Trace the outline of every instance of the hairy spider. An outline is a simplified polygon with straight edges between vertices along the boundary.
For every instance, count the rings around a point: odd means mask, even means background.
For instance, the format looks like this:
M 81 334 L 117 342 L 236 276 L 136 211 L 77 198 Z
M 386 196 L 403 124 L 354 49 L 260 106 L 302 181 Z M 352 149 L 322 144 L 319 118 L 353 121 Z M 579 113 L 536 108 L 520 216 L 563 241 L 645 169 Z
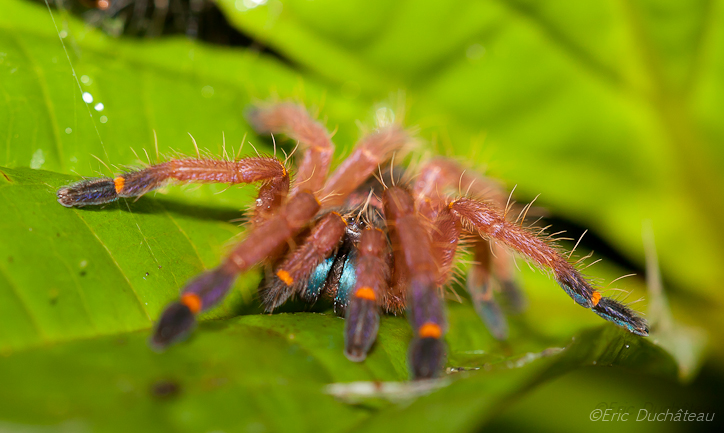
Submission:
M 264 309 L 271 312 L 293 296 L 312 303 L 322 297 L 333 301 L 336 313 L 345 314 L 345 354 L 352 361 L 363 361 L 377 335 L 380 311 L 394 314 L 406 311 L 415 335 L 409 350 L 409 361 L 413 378 L 428 378 L 440 373 L 446 358 L 443 337 L 447 329 L 441 288 L 450 281 L 456 250 L 468 247 L 475 256 L 466 284 L 476 309 L 497 339 L 505 338 L 507 330 L 504 318 L 494 298 L 491 281 L 495 279 L 515 307 L 523 303 L 510 271 L 511 250 L 552 272 L 559 285 L 580 305 L 640 336 L 648 335 L 647 323 L 626 306 L 601 295 L 541 232 L 507 220 L 504 198 L 491 182 L 448 159 L 434 158 L 405 173 L 406 182 L 394 184 L 391 170 L 383 174 L 379 167 L 412 141 L 399 124 L 386 125 L 363 137 L 346 160 L 328 177 L 334 146 L 326 129 L 311 118 L 303 107 L 290 103 L 259 105 L 246 113 L 251 125 L 260 133 L 282 133 L 299 142 L 303 154 L 292 185 L 286 164 L 273 157 L 256 156 L 232 160 L 197 158 L 174 159 L 109 178 L 89 178 L 57 190 L 58 202 L 67 207 L 104 204 L 122 197 L 138 197 L 169 182 L 215 182 L 232 184 L 262 182 L 245 237 L 219 265 L 191 280 L 182 290 L 180 299 L 170 304 L 161 315 L 149 343 L 159 350 L 187 335 L 194 325 L 196 315 L 215 306 L 228 293 L 237 275 L 264 261 L 268 270 L 258 290 Z M 463 234 L 473 235 L 474 241 L 461 245 L 459 241 Z M 461 184 L 469 191 L 460 196 Z

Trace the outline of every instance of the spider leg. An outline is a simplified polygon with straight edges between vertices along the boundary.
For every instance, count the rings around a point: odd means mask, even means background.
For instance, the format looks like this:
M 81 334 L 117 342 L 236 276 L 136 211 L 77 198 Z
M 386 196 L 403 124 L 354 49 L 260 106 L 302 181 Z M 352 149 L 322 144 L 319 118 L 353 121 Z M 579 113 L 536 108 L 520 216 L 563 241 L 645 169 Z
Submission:
M 417 206 L 418 215 L 429 228 L 435 258 L 438 265 L 438 275 L 437 282 L 438 286 L 443 286 L 448 282 L 458 247 L 461 229 L 460 221 L 458 216 L 452 213 L 442 200 L 432 197 L 423 197 L 420 201 L 416 202 Z
M 345 233 L 347 222 L 338 212 L 330 212 L 323 216 L 312 229 L 310 233 L 302 242 L 299 247 L 289 253 L 286 257 L 275 269 L 275 274 L 269 284 L 260 288 L 260 296 L 266 311 L 271 312 L 286 301 L 293 294 L 298 294 L 306 298 L 316 299 L 319 293 L 309 293 L 310 286 L 309 282 L 310 276 L 321 263 L 328 259 L 340 242 Z
M 496 182 L 472 170 L 467 170 L 455 161 L 450 159 L 436 157 L 425 163 L 419 170 L 419 174 L 412 186 L 412 193 L 418 203 L 426 198 L 435 199 L 444 199 L 447 192 L 480 198 L 484 197 L 495 202 L 499 207 L 504 207 L 507 199 L 503 193 L 502 187 Z
M 622 304 L 610 298 L 603 298 L 579 272 L 576 268 L 565 259 L 557 249 L 521 226 L 507 221 L 502 212 L 489 204 L 463 197 L 449 202 L 449 208 L 456 214 L 460 216 L 465 226 L 470 231 L 498 241 L 529 258 L 542 267 L 552 270 L 557 281 L 567 294 L 583 307 L 591 309 L 605 319 L 624 327 L 633 333 L 644 336 L 648 335 L 648 327 L 645 320 Z
M 194 326 L 196 315 L 211 308 L 220 302 L 229 291 L 237 274 L 244 272 L 256 264 L 276 254 L 285 246 L 287 241 L 297 235 L 319 211 L 321 205 L 310 191 L 301 191 L 290 198 L 277 214 L 250 230 L 248 234 L 217 268 L 205 272 L 193 279 L 182 289 L 180 300 L 172 303 L 164 310 L 149 343 L 157 350 L 161 350 L 186 336 Z
M 480 239 L 475 241 L 472 247 L 475 262 L 468 272 L 468 276 L 466 282 L 467 289 L 470 294 L 474 308 L 493 336 L 498 340 L 503 340 L 507 339 L 508 333 L 508 326 L 504 315 L 499 305 L 494 298 L 491 281 L 491 245 L 487 240 Z
M 431 237 L 434 257 L 438 266 L 438 276 L 436 281 L 438 286 L 443 286 L 449 281 L 451 272 L 454 262 L 455 255 L 457 250 L 461 231 L 461 225 L 458 216 L 452 213 L 448 207 L 442 207 L 437 213 L 434 218 L 431 230 Z
M 287 172 L 283 177 L 276 177 L 264 182 L 260 188 L 254 204 L 254 212 L 251 220 L 253 226 L 256 226 L 272 217 L 279 209 L 289 193 L 289 176 Z
M 409 279 L 409 289 L 406 296 L 409 320 L 415 333 L 408 355 L 413 377 L 417 379 L 433 377 L 441 371 L 445 358 L 445 348 L 442 338 L 447 326 L 444 315 L 443 304 L 437 285 L 438 269 L 429 232 L 416 212 L 413 199 L 409 192 L 399 187 L 393 187 L 384 191 L 383 200 L 387 225 L 395 227 L 392 239 L 393 245 L 398 249 L 396 258 L 401 256 L 402 260 L 395 260 L 395 267 L 406 266 Z
M 376 338 L 379 325 L 379 309 L 383 294 L 387 291 L 390 271 L 388 260 L 388 243 L 384 232 L 377 228 L 368 228 L 362 232 L 358 247 L 356 277 L 356 282 L 346 310 L 345 333 L 345 354 L 348 359 L 357 362 L 363 361 Z
M 395 151 L 402 149 L 404 145 L 410 142 L 409 137 L 399 125 L 392 124 L 365 136 L 356 144 L 352 152 L 330 176 L 319 196 L 327 207 L 340 205 L 344 199 L 361 185 L 378 169 L 379 165 L 390 159 Z
M 138 170 L 126 172 L 113 178 L 89 178 L 61 188 L 57 192 L 58 202 L 67 207 L 79 207 L 109 203 L 123 197 L 137 197 L 162 186 L 172 180 L 183 182 L 240 184 L 261 181 L 274 181 L 281 186 L 286 182 L 288 185 L 288 172 L 279 160 L 269 157 L 250 157 L 234 161 L 198 158 L 175 159 Z
M 503 193 L 500 185 L 473 170 L 468 170 L 454 160 L 446 158 L 433 158 L 422 166 L 420 173 L 413 185 L 413 194 L 420 206 L 420 214 L 437 215 L 448 211 L 446 194 L 458 194 L 491 200 L 500 208 L 506 207 L 507 197 Z M 515 281 L 512 270 L 513 258 L 509 251 L 500 247 L 495 243 L 487 244 L 478 246 L 474 244 L 473 249 L 477 262 L 483 262 L 483 265 L 473 265 L 468 273 L 467 286 L 475 304 L 476 310 L 496 338 L 503 339 L 507 332 L 507 326 L 500 307 L 494 299 L 490 278 L 494 278 L 499 282 L 503 296 L 513 311 L 521 311 L 525 304 L 524 295 Z M 453 246 L 451 239 L 444 239 L 443 242 L 435 242 L 436 249 L 442 246 Z M 450 257 L 448 263 L 452 262 L 454 249 L 447 253 Z M 446 263 L 443 259 L 440 266 L 444 270 Z M 491 248 L 493 252 L 492 260 L 489 256 Z M 441 231 L 433 230 L 433 236 Z M 432 212 L 424 210 L 432 207 Z M 436 216 L 428 216 L 432 220 Z
M 248 108 L 246 114 L 247 120 L 258 133 L 281 133 L 298 142 L 304 152 L 301 161 L 298 165 L 294 191 L 304 188 L 313 191 L 318 191 L 323 185 L 327 176 L 334 152 L 334 145 L 331 140 L 331 136 L 325 127 L 313 119 L 304 107 L 291 103 L 280 103 L 276 104 L 264 105 Z
M 161 349 L 186 335 L 195 323 L 195 315 L 217 304 L 229 291 L 237 274 L 247 270 L 256 263 L 280 256 L 289 240 L 293 240 L 317 213 L 321 207 L 312 192 L 321 188 L 327 173 L 334 147 L 325 128 L 311 118 L 304 108 L 293 104 L 278 104 L 265 107 L 254 108 L 246 112 L 251 124 L 260 132 L 282 132 L 299 141 L 304 148 L 304 155 L 298 170 L 298 180 L 288 202 L 282 205 L 289 190 L 289 177 L 282 164 L 274 158 L 259 157 L 254 159 L 274 161 L 283 170 L 281 175 L 255 178 L 248 181 L 264 180 L 256 201 L 251 231 L 218 268 L 202 274 L 189 282 L 182 291 L 181 301 L 172 303 L 162 314 L 151 341 L 152 346 Z M 303 286 L 302 282 L 336 247 L 344 233 L 346 222 L 338 213 L 329 213 L 320 219 L 303 243 L 301 247 L 291 252 L 277 270 L 273 284 L 260 292 L 267 310 L 272 310 L 285 301 L 295 290 L 299 291 Z

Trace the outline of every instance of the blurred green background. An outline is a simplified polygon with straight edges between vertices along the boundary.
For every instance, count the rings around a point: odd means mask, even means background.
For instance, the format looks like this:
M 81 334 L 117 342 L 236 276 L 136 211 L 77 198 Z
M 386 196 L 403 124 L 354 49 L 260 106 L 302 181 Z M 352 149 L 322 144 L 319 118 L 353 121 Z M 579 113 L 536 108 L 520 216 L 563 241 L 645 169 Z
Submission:
M 102 13 L 71 2 L 63 8 L 22 0 L 0 1 L 0 431 L 379 431 L 476 431 L 484 428 L 565 431 L 683 431 L 712 429 L 713 423 L 595 422 L 588 417 L 595 408 L 670 411 L 717 412 L 724 379 L 723 333 L 724 185 L 724 4 L 713 0 L 687 1 L 636 0 L 599 2 L 511 0 L 447 1 L 222 0 L 202 3 L 200 11 L 218 7 L 212 24 L 185 18 L 177 35 L 165 35 L 152 4 L 143 16 Z M 546 276 L 519 263 L 530 309 L 511 320 L 511 341 L 499 344 L 490 337 L 468 303 L 450 302 L 449 367 L 482 368 L 450 375 L 453 384 L 426 396 L 396 404 L 378 398 L 351 405 L 323 392 L 327 383 L 376 380 L 399 381 L 408 378 L 405 353 L 411 335 L 403 318 L 384 318 L 376 348 L 364 364 L 352 364 L 343 357 L 342 321 L 326 311 L 259 315 L 253 296 L 259 275 L 246 275 L 223 306 L 208 314 L 193 338 L 161 355 L 151 352 L 144 343 L 155 318 L 188 278 L 215 264 L 243 230 L 234 221 L 253 196 L 254 188 L 172 187 L 134 202 L 122 202 L 99 209 L 69 210 L 56 204 L 54 190 L 80 177 L 119 170 L 155 154 L 155 139 L 162 154 L 193 152 L 191 133 L 200 147 L 220 156 L 223 142 L 237 150 L 244 136 L 262 151 L 270 151 L 271 140 L 254 135 L 241 114 L 250 102 L 271 99 L 294 99 L 317 111 L 334 135 L 339 163 L 364 129 L 373 127 L 376 116 L 392 110 L 418 132 L 424 150 L 458 158 L 500 180 L 523 203 L 534 199 L 555 227 L 574 238 L 589 230 L 575 256 L 582 257 L 593 249 L 605 260 L 585 270 L 602 287 L 623 274 L 638 273 L 606 288 L 633 292 L 627 298 L 654 323 L 652 336 L 644 340 L 624 334 L 576 305 Z M 203 38 L 224 16 L 231 31 Z M 647 292 L 647 279 L 669 297 Z M 561 354 L 548 355 L 553 347 L 568 347 Z M 165 21 L 177 25 L 172 8 Z

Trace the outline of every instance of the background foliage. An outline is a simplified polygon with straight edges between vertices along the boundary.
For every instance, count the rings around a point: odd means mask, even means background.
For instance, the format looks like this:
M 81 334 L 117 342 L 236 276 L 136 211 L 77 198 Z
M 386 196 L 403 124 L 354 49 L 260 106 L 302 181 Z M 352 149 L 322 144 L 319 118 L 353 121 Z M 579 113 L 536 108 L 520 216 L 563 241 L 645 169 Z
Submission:
M 225 0 L 217 2 L 233 25 L 277 54 L 217 47 L 181 38 L 149 39 L 110 38 L 66 13 L 53 11 L 58 32 L 45 6 L 14 0 L 0 0 L 0 383 L 0 429 L 238 431 L 313 430 L 474 430 L 484 425 L 563 430 L 609 428 L 587 420 L 597 404 L 626 401 L 635 406 L 705 409 L 719 404 L 714 392 L 722 381 L 722 290 L 724 249 L 723 132 L 720 120 L 724 98 L 724 7 L 717 1 L 544 2 L 517 0 L 422 2 L 271 0 L 265 3 Z M 651 225 L 675 320 L 675 333 L 660 331 L 645 341 L 622 333 L 574 304 L 544 276 L 522 267 L 522 278 L 530 298 L 530 310 L 513 320 L 511 341 L 501 345 L 490 338 L 468 304 L 450 303 L 449 367 L 486 367 L 481 371 L 452 375 L 453 384 L 411 403 L 399 404 L 376 400 L 353 406 L 323 393 L 329 382 L 407 379 L 405 353 L 410 334 L 403 318 L 385 318 L 375 350 L 364 364 L 349 363 L 342 354 L 342 321 L 328 313 L 259 314 L 251 297 L 259 277 L 253 273 L 242 279 L 230 299 L 209 315 L 191 340 L 159 356 L 144 344 L 155 317 L 189 277 L 215 264 L 241 229 L 234 222 L 254 189 L 216 186 L 169 188 L 154 196 L 83 211 L 64 209 L 55 202 L 54 190 L 82 175 L 109 174 L 98 160 L 119 166 L 134 164 L 145 148 L 154 159 L 154 130 L 162 153 L 192 151 L 191 133 L 201 147 L 220 155 L 222 140 L 238 149 L 244 135 L 257 147 L 269 150 L 269 139 L 253 135 L 241 114 L 250 101 L 294 98 L 316 108 L 336 135 L 339 162 L 360 133 L 354 122 L 370 127 L 379 111 L 394 108 L 434 151 L 468 160 L 515 189 L 519 202 L 533 199 L 557 218 L 590 229 L 620 257 L 587 270 L 604 283 L 645 264 L 642 224 Z M 620 429 L 682 429 L 677 425 L 620 423 Z M 642 275 L 615 284 L 644 296 Z M 537 356 L 550 347 L 566 347 L 559 355 Z M 704 362 L 698 355 L 705 339 L 709 347 Z M 612 372 L 592 365 L 621 365 Z M 676 376 L 695 383 L 682 388 Z M 85 104 L 81 92 L 92 95 L 93 103 Z

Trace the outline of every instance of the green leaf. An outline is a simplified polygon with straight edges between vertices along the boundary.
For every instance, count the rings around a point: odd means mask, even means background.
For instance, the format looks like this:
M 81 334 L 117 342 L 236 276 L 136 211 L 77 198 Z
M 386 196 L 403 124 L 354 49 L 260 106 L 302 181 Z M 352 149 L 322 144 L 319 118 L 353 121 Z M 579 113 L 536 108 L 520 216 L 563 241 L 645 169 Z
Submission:
M 277 430 L 426 429 L 434 424 L 444 431 L 472 429 L 493 419 L 500 407 L 545 380 L 587 364 L 617 365 L 664 377 L 676 377 L 676 363 L 659 347 L 609 326 L 586 331 L 602 320 L 576 305 L 546 277 L 524 269 L 521 274 L 533 308 L 511 322 L 511 341 L 497 344 L 486 332 L 469 304 L 449 303 L 449 366 L 486 369 L 455 376 L 451 385 L 405 406 L 382 401 L 351 406 L 324 393 L 328 382 L 407 380 L 406 347 L 411 334 L 403 317 L 384 317 L 376 346 L 364 364 L 349 363 L 343 355 L 343 320 L 326 313 L 258 315 L 252 297 L 260 276 L 254 271 L 243 277 L 221 307 L 208 313 L 190 340 L 158 355 L 145 345 L 153 322 L 187 279 L 216 264 L 242 229 L 233 222 L 253 197 L 253 188 L 171 187 L 136 201 L 121 201 L 101 208 L 65 209 L 55 201 L 56 188 L 86 176 L 111 172 L 139 161 L 156 157 L 155 137 L 161 154 L 195 152 L 190 132 L 200 147 L 220 156 L 223 142 L 234 153 L 245 136 L 264 153 L 272 151 L 268 138 L 254 136 L 241 113 L 252 100 L 293 97 L 321 110 L 331 130 L 337 125 L 338 161 L 359 135 L 353 122 L 371 125 L 377 107 L 394 105 L 400 88 L 406 92 L 408 125 L 419 125 L 420 135 L 480 164 L 492 157 L 491 172 L 517 184 L 525 197 L 544 191 L 547 206 L 605 234 L 632 258 L 640 260 L 638 241 L 642 204 L 654 213 L 680 208 L 684 199 L 700 204 L 700 196 L 688 197 L 688 184 L 671 188 L 683 175 L 661 183 L 675 156 L 661 150 L 657 140 L 670 137 L 653 118 L 652 108 L 622 91 L 611 92 L 611 75 L 644 93 L 649 86 L 628 46 L 626 31 L 603 39 L 587 21 L 559 19 L 555 13 L 511 2 L 440 4 L 435 5 L 350 2 L 276 2 L 230 17 L 301 65 L 299 69 L 245 50 L 216 48 L 182 39 L 157 41 L 112 39 L 62 13 L 54 13 L 68 56 L 46 8 L 17 0 L 0 1 L 0 301 L 0 429 L 17 430 L 29 425 L 50 426 L 48 430 L 251 431 Z M 693 211 L 669 219 L 653 215 L 667 275 L 704 299 L 722 299 L 712 290 L 718 267 L 689 271 L 690 263 L 715 263 L 720 257 L 704 227 L 694 225 L 678 249 L 688 256 L 673 265 L 673 230 L 699 219 Z M 620 47 L 627 62 L 612 62 L 600 40 Z M 557 356 L 524 356 L 564 346 L 569 347 Z M 594 274 L 610 278 L 621 271 L 603 265 Z M 703 312 L 708 327 L 719 317 Z M 484 151 L 474 150 L 487 131 Z M 82 91 L 94 97 L 91 105 L 83 102 Z M 628 284 L 640 291 L 640 280 Z
M 480 348 L 495 347 L 469 305 L 451 305 L 450 363 L 469 368 L 493 365 L 493 371 L 461 375 L 448 387 L 407 407 L 383 403 L 369 407 L 348 405 L 324 393 L 326 383 L 365 380 L 403 380 L 407 377 L 406 346 L 411 334 L 404 319 L 392 317 L 383 320 L 376 348 L 363 364 L 350 363 L 343 357 L 343 321 L 332 315 L 306 313 L 246 316 L 203 323 L 191 339 L 162 354 L 153 353 L 146 344 L 150 320 L 177 291 L 174 278 L 190 277 L 196 270 L 187 268 L 191 245 L 203 250 L 204 243 L 186 238 L 183 229 L 208 236 L 228 234 L 206 209 L 175 208 L 171 199 L 147 197 L 127 206 L 123 203 L 95 211 L 66 209 L 54 202 L 54 191 L 67 177 L 42 170 L 3 168 L 0 192 L 9 212 L 4 212 L 2 244 L 2 275 L 7 278 L 0 286 L 3 309 L 0 321 L 4 346 L 0 360 L 1 401 L 0 418 L 11 424 L 39 423 L 84 430 L 163 430 L 196 431 L 204 429 L 239 430 L 251 429 L 282 430 L 304 430 L 341 431 L 360 424 L 367 428 L 391 423 L 409 431 L 440 417 L 434 413 L 455 413 L 456 423 L 443 422 L 442 431 L 456 431 L 460 425 L 485 422 L 496 414 L 496 405 L 542 380 L 588 364 L 621 365 L 674 378 L 677 364 L 659 348 L 612 326 L 584 333 L 562 353 L 548 360 L 514 354 L 546 350 L 552 338 L 527 335 L 532 324 L 513 322 L 510 357 L 496 350 L 481 354 Z M 240 296 L 234 296 L 224 304 L 231 310 L 240 306 Z M 144 241 L 141 231 L 164 237 Z M 74 266 L 73 258 L 85 257 L 86 263 Z M 144 273 L 157 260 L 164 266 Z M 594 323 L 594 315 L 576 308 Z M 419 413 L 427 413 L 429 418 L 414 420 Z M 472 389 L 480 398 L 468 400 Z M 213 316 L 224 316 L 224 308 Z
M 606 366 L 620 365 L 668 378 L 678 370 L 676 364 L 662 349 L 652 345 L 647 341 L 612 327 L 585 331 L 561 352 L 552 356 L 546 353 L 529 353 L 518 359 L 509 359 L 486 369 L 488 371 L 462 375 L 466 376 L 433 394 L 418 399 L 408 406 L 403 405 L 387 408 L 378 415 L 364 423 L 358 431 L 386 431 L 414 432 L 421 428 L 433 431 L 470 431 L 492 419 L 514 398 L 536 384 L 583 366 L 600 364 Z
M 406 380 L 406 346 L 412 335 L 403 317 L 388 317 L 383 320 L 375 349 L 364 363 L 350 363 L 343 355 L 343 320 L 332 315 L 306 313 L 267 315 L 252 314 L 223 320 L 244 306 L 257 278 L 245 278 L 223 307 L 206 316 L 224 319 L 204 322 L 190 340 L 158 355 L 146 346 L 151 319 L 157 317 L 164 304 L 175 297 L 179 284 L 202 268 L 197 250 L 205 255 L 229 233 L 228 224 L 219 222 L 219 211 L 186 206 L 165 197 L 145 197 L 135 203 L 117 203 L 98 210 L 65 208 L 55 203 L 55 191 L 68 177 L 43 170 L 1 168 L 0 196 L 4 204 L 0 265 L 0 327 L 1 331 L 0 390 L 0 418 L 13 425 L 32 423 L 54 424 L 59 429 L 113 430 L 117 429 L 197 431 L 201 429 L 243 429 L 297 430 L 300 422 L 307 427 L 339 432 L 367 420 L 374 426 L 403 409 L 403 419 L 414 418 L 414 410 L 383 403 L 370 406 L 350 406 L 324 393 L 326 383 L 366 380 Z M 598 331 L 585 333 L 550 366 L 552 372 L 542 377 L 538 357 L 517 355 L 529 351 L 546 352 L 553 342 L 565 343 L 573 329 L 601 322 L 592 313 L 571 306 L 562 296 L 553 302 L 535 294 L 531 301 L 541 306 L 545 326 L 535 325 L 535 313 L 527 321 L 513 321 L 510 341 L 503 345 L 493 342 L 469 304 L 450 305 L 449 364 L 470 369 L 495 365 L 495 372 L 521 368 L 525 373 L 502 374 L 482 400 L 474 398 L 455 410 L 457 422 L 484 423 L 496 414 L 493 403 L 519 394 L 528 386 L 583 365 L 599 362 L 675 377 L 677 366 L 670 356 L 651 343 L 609 325 Z M 549 310 L 560 310 L 562 303 L 582 319 L 571 328 L 571 318 L 548 320 Z M 465 396 L 472 388 L 458 384 L 478 378 L 474 372 L 439 393 Z M 539 275 L 526 273 L 528 287 L 545 286 L 547 281 Z M 420 423 L 408 423 L 407 429 L 419 428 Z M 121 415 L 116 408 L 127 408 Z

